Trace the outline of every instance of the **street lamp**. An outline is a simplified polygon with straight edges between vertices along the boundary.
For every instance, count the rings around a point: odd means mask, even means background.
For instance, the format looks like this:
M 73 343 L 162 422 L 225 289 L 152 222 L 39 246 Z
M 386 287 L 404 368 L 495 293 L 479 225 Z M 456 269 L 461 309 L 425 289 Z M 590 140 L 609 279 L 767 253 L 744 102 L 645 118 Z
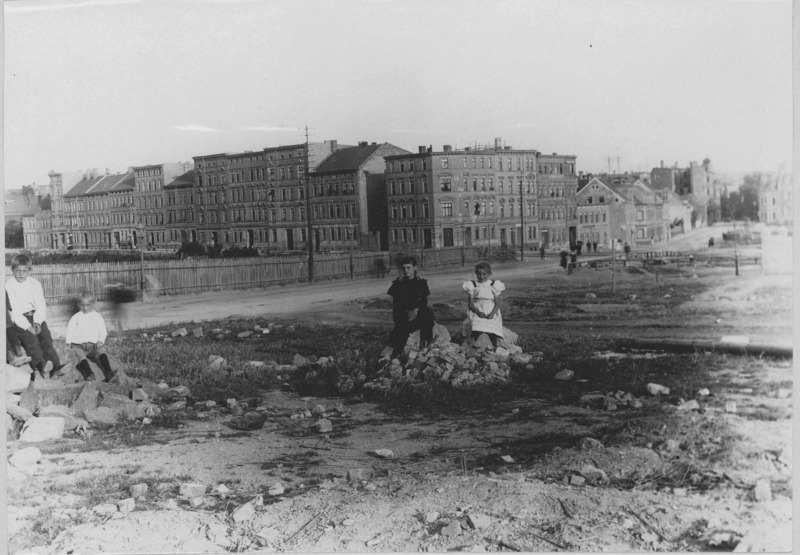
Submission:
M 141 221 L 136 227 L 138 234 L 137 240 L 140 253 L 141 284 L 142 302 L 144 302 L 145 281 L 144 264 L 144 253 L 143 242 L 144 232 L 145 226 Z

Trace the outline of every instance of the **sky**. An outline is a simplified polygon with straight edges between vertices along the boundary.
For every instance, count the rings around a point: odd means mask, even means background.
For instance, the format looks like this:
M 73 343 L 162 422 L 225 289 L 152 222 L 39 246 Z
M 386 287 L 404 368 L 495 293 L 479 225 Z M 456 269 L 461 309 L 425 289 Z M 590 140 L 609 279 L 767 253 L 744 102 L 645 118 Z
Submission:
M 576 155 L 578 171 L 647 171 L 662 164 L 684 167 L 708 157 L 719 173 L 792 169 L 792 5 L 790 0 L 163 0 L 26 0 L 4 2 L 4 187 L 47 183 L 49 170 L 66 174 L 92 168 L 121 172 L 132 166 L 187 161 L 198 155 L 240 152 L 305 141 L 305 126 L 311 141 L 388 142 L 414 152 L 421 146 L 491 144 L 498 137 L 511 147 Z

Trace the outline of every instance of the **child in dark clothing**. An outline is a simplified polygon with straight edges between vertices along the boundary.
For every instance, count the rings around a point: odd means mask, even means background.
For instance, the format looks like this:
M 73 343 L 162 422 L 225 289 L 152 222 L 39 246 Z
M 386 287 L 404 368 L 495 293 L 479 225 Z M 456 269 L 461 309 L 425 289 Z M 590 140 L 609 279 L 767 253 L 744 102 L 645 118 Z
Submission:
M 393 349 L 392 358 L 398 356 L 402 351 L 410 334 L 417 330 L 420 330 L 420 349 L 428 346 L 432 341 L 433 336 L 434 318 L 433 312 L 427 305 L 427 298 L 430 294 L 426 280 L 419 277 L 416 271 L 417 261 L 412 257 L 406 257 L 401 260 L 401 276 L 393 281 L 388 293 L 393 299 L 393 315 L 394 327 L 389 337 Z

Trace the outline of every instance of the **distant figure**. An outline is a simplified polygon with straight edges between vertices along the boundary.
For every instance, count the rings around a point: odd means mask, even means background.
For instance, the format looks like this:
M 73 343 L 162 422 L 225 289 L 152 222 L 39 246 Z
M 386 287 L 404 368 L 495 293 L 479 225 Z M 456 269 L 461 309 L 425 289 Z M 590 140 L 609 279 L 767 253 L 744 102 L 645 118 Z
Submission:
M 133 301 L 135 296 L 133 291 L 129 290 L 123 283 L 119 282 L 107 286 L 109 290 L 109 299 L 112 305 L 112 312 L 113 324 L 117 332 L 121 333 L 127 325 L 127 310 L 125 305 Z
M 580 256 L 582 253 L 583 243 L 582 241 L 578 241 L 576 244 L 577 255 Z M 589 249 L 587 247 L 587 253 Z M 588 244 L 589 246 L 590 248 L 590 244 Z
M 596 254 L 597 250 L 598 244 L 595 240 L 595 242 L 593 242 L 593 250 Z
M 143 301 L 145 303 L 152 303 L 155 298 L 159 295 L 162 287 L 160 282 L 153 274 L 147 274 L 145 277 L 145 287 L 142 293 Z
M 559 264 L 562 268 L 562 269 L 566 270 L 569 262 L 568 261 L 569 254 L 567 251 L 563 250 L 561 251 L 560 252 L 560 260 Z
M 713 237 L 710 237 L 708 240 L 708 246 L 709 248 L 713 248 L 715 244 L 715 241 Z
M 623 249 L 626 257 L 626 258 L 630 258 L 631 248 L 627 241 L 626 243 L 625 241 Z
M 393 359 L 401 353 L 410 334 L 416 330 L 420 330 L 420 349 L 428 346 L 433 340 L 434 315 L 432 311 L 427 305 L 427 299 L 430 293 L 426 280 L 418 276 L 416 270 L 417 260 L 412 257 L 404 257 L 401 261 L 401 277 L 394 279 L 387 293 L 393 297 L 393 315 L 394 327 L 389 337 L 393 350 L 391 355 Z
M 540 260 L 545 260 L 546 251 L 545 248 L 544 244 L 542 243 L 539 248 Z

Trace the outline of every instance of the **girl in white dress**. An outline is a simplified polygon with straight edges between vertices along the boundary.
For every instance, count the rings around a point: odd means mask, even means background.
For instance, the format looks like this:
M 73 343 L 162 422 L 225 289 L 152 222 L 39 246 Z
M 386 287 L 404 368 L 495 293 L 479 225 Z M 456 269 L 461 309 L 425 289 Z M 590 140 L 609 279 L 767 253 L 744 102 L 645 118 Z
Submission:
M 492 271 L 490 265 L 486 262 L 482 261 L 475 266 L 476 280 L 464 282 L 463 289 L 467 292 L 468 306 L 468 318 L 471 325 L 472 337 L 477 338 L 481 333 L 485 333 L 492 339 L 492 344 L 496 347 L 498 339 L 503 339 L 503 324 L 500 309 L 500 293 L 505 290 L 504 284 L 498 280 L 491 280 Z

